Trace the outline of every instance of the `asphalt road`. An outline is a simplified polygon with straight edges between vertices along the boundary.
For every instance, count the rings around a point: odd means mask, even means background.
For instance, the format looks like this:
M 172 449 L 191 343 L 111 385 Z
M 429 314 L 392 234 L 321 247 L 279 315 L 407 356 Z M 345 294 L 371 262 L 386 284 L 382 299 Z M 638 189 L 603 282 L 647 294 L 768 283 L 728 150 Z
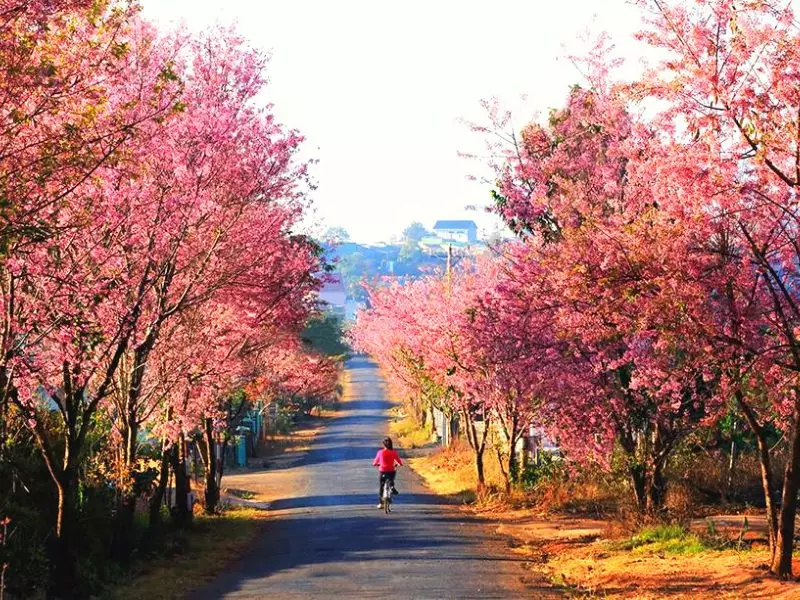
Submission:
M 390 405 L 385 396 L 384 384 L 374 364 L 363 358 L 355 358 L 347 365 L 351 375 L 350 400 L 344 403 L 342 413 L 317 436 L 310 449 L 291 466 L 300 482 L 294 495 L 271 502 L 271 510 L 280 511 L 251 552 L 214 582 L 189 598 L 363 599 L 524 598 L 551 598 L 549 590 L 523 586 L 522 579 L 527 575 L 520 560 L 506 550 L 488 527 L 444 499 L 427 492 L 420 478 L 407 468 L 398 470 L 397 486 L 401 494 L 395 500 L 392 514 L 386 515 L 377 509 L 377 473 L 371 463 L 387 428 Z

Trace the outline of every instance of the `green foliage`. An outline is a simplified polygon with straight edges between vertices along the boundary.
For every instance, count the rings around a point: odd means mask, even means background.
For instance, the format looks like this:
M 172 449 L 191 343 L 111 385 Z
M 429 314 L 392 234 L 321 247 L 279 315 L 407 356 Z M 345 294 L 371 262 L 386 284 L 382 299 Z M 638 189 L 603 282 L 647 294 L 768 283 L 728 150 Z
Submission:
M 685 554 L 697 554 L 702 552 L 735 548 L 740 551 L 749 549 L 749 545 L 743 537 L 749 529 L 748 521 L 745 517 L 744 525 L 735 540 L 725 535 L 720 533 L 713 519 L 707 519 L 707 531 L 697 533 L 690 531 L 684 526 L 677 524 L 662 524 L 643 528 L 634 535 L 624 541 L 614 544 L 615 549 L 634 551 L 658 553 Z
M 341 319 L 333 315 L 326 315 L 311 320 L 307 325 L 302 335 L 303 341 L 316 351 L 327 356 L 345 358 L 351 351 L 344 338 L 345 334 L 343 324 Z
M 5 425 L 6 437 L 0 462 L 0 520 L 7 517 L 10 521 L 4 546 L 0 552 L 0 565 L 9 564 L 5 577 L 7 591 L 13 597 L 33 597 L 42 591 L 49 568 L 46 543 L 52 536 L 51 524 L 55 516 L 56 501 L 49 475 L 35 447 L 35 442 L 18 417 L 10 410 Z
M 429 233 L 422 223 L 417 222 L 413 222 L 403 230 L 402 238 L 404 242 L 418 242 Z
M 559 480 L 563 480 L 566 476 L 566 470 L 562 459 L 554 454 L 547 452 L 543 452 L 539 454 L 539 460 L 535 462 L 528 464 L 522 471 L 519 478 L 520 485 L 526 490 L 530 490 L 535 488 L 539 485 L 551 483 Z
M 333 267 L 327 259 L 326 250 L 325 246 L 316 240 L 309 236 L 301 234 L 295 234 L 291 236 L 291 240 L 295 243 L 303 246 L 310 251 L 313 256 L 321 260 L 321 267 L 324 272 L 333 272 Z

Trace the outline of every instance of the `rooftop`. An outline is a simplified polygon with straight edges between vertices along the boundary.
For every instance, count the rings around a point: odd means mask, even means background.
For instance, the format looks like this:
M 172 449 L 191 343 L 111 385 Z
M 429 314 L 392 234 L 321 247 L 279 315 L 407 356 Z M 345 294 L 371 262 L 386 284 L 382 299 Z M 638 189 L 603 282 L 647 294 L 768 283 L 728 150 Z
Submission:
M 433 230 L 442 229 L 473 229 L 477 230 L 477 225 L 471 220 L 440 220 L 435 223 Z

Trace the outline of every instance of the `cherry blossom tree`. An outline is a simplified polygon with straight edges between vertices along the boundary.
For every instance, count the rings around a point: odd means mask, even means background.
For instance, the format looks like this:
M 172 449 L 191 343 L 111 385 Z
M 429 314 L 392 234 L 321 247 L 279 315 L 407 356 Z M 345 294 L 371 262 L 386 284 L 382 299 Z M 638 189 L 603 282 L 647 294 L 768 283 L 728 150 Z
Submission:
M 467 310 L 463 328 L 466 350 L 458 363 L 459 368 L 464 369 L 469 378 L 465 385 L 483 398 L 484 407 L 490 414 L 502 434 L 502 442 L 494 445 L 505 481 L 508 493 L 519 478 L 518 444 L 531 424 L 543 424 L 545 413 L 544 406 L 553 378 L 559 378 L 559 373 L 549 370 L 555 364 L 552 358 L 559 348 L 559 342 L 553 336 L 554 332 L 549 312 L 532 303 L 526 290 L 515 277 L 515 267 L 525 249 L 516 244 L 508 244 L 504 249 L 506 255 L 494 260 L 483 260 L 477 263 L 478 275 L 487 287 L 476 299 L 475 305 Z
M 652 515 L 660 510 L 665 490 L 664 468 L 674 447 L 701 423 L 708 423 L 718 415 L 722 403 L 716 374 L 704 366 L 705 352 L 683 331 L 690 318 L 688 306 L 709 291 L 682 274 L 702 272 L 707 258 L 692 252 L 686 224 L 656 201 L 651 184 L 653 166 L 661 160 L 668 148 L 650 126 L 635 118 L 620 86 L 609 84 L 608 71 L 613 64 L 601 46 L 588 59 L 589 88 L 574 87 L 563 110 L 552 111 L 546 125 L 534 122 L 523 128 L 521 135 L 509 130 L 510 116 L 489 104 L 491 126 L 477 129 L 496 137 L 497 210 L 524 241 L 528 252 L 517 261 L 514 276 L 536 313 L 546 314 L 558 343 L 545 356 L 561 364 L 562 382 L 538 393 L 546 400 L 554 435 L 574 458 L 592 457 L 607 465 L 615 446 L 623 450 L 636 502 L 642 512 Z
M 104 73 L 104 87 L 81 87 L 94 71 L 78 72 L 74 99 L 67 103 L 51 80 L 53 121 L 37 115 L 26 121 L 51 123 L 51 131 L 33 127 L 32 140 L 7 159 L 7 173 L 21 165 L 52 170 L 53 161 L 75 168 L 32 176 L 32 183 L 53 182 L 36 197 L 27 182 L 15 177 L 8 194 L 24 196 L 33 204 L 20 221 L 17 203 L 4 221 L 10 241 L 3 259 L 3 402 L 12 401 L 26 417 L 59 493 L 54 589 L 68 595 L 74 581 L 74 531 L 78 474 L 97 409 L 113 395 L 123 445 L 123 471 L 130 474 L 138 456 L 137 439 L 140 424 L 152 413 L 155 395 L 144 384 L 148 364 L 163 327 L 173 318 L 228 293 L 224 301 L 240 311 L 249 310 L 253 321 L 299 323 L 308 312 L 308 294 L 317 286 L 318 253 L 312 243 L 290 231 L 302 213 L 305 166 L 292 158 L 301 136 L 276 124 L 268 108 L 258 108 L 253 98 L 263 90 L 263 59 L 230 31 L 213 32 L 190 41 L 180 33 L 161 37 L 152 27 L 130 16 L 107 32 L 94 24 L 103 11 L 84 16 L 70 14 L 53 23 L 52 31 L 61 31 L 65 62 L 74 51 L 77 66 L 85 60 Z M 97 143 L 83 136 L 75 142 L 76 157 L 59 146 L 69 158 L 25 154 L 38 145 L 47 150 L 47 135 L 60 140 L 54 129 L 72 130 L 65 118 L 99 106 L 79 125 L 94 135 L 109 129 Z M 130 488 L 123 485 L 116 548 L 121 559 L 129 552 L 133 499 Z M 54 407 L 63 420 L 56 433 L 45 426 Z M 13 223 L 40 222 L 41 233 L 13 229 Z M 74 27 L 85 28 L 88 36 L 76 35 L 71 47 L 64 38 Z M 93 55 L 95 47 L 113 48 L 111 59 Z
M 0 374 L 2 407 L 13 402 L 26 418 L 58 492 L 53 588 L 69 594 L 74 580 L 74 526 L 79 464 L 84 460 L 85 443 L 98 406 L 111 390 L 115 371 L 131 333 L 131 315 L 120 310 L 121 255 L 118 251 L 124 220 L 100 201 L 108 182 L 97 176 L 100 168 L 111 163 L 131 165 L 121 151 L 137 131 L 146 139 L 148 129 L 161 127 L 157 121 L 171 112 L 180 86 L 169 74 L 168 58 L 151 45 L 153 31 L 139 28 L 129 15 L 116 11 L 105 21 L 101 12 L 56 15 L 43 38 L 29 42 L 41 53 L 15 55 L 19 68 L 8 73 L 30 74 L 47 62 L 45 79 L 11 84 L 31 87 L 9 99 L 9 103 L 24 101 L 2 138 L 8 141 L 3 169 L 9 205 L 3 220 L 5 246 L 0 264 L 3 317 Z M 52 408 L 61 418 L 57 434 L 45 427 Z M 11 31 L 25 23 L 25 17 L 16 15 Z M 125 78 L 131 65 L 137 65 L 137 77 Z
M 800 182 L 799 99 L 794 75 L 800 63 L 798 26 L 790 3 L 713 1 L 689 3 L 641 1 L 647 25 L 641 37 L 665 56 L 643 79 L 633 92 L 667 106 L 655 122 L 673 138 L 674 151 L 656 186 L 659 202 L 680 201 L 699 209 L 686 215 L 705 222 L 716 234 L 703 246 L 724 268 L 716 294 L 717 327 L 705 328 L 716 352 L 728 358 L 724 375 L 740 410 L 758 440 L 773 550 L 771 572 L 782 578 L 790 578 L 797 494 L 800 483 L 800 397 L 796 383 L 800 365 L 797 332 L 798 301 L 794 283 L 798 275 L 796 188 Z M 779 490 L 770 488 L 771 464 L 764 433 L 770 422 L 786 433 L 788 459 Z M 774 499 L 780 494 L 780 511 L 774 509 Z
M 484 455 L 494 422 L 498 423 L 505 435 L 504 443 L 508 448 L 506 473 L 509 489 L 516 472 L 515 448 L 521 434 L 530 423 L 535 403 L 526 370 L 531 365 L 529 350 L 515 334 L 525 335 L 525 331 L 513 329 L 517 323 L 505 313 L 500 317 L 497 312 L 503 304 L 499 301 L 503 262 L 486 259 L 463 267 L 444 276 L 432 275 L 411 283 L 371 289 L 370 309 L 360 315 L 353 332 L 357 345 L 369 352 L 380 362 L 391 382 L 408 396 L 422 396 L 447 413 L 459 416 L 474 455 L 477 480 L 481 487 L 485 485 Z
M 259 292 L 271 294 L 265 311 L 281 310 L 283 298 L 304 291 L 317 265 L 310 248 L 289 233 L 301 210 L 297 185 L 301 181 L 306 165 L 293 163 L 293 155 L 302 138 L 295 132 L 283 130 L 266 111 L 255 107 L 254 98 L 264 88 L 264 58 L 243 46 L 242 40 L 229 32 L 222 31 L 199 37 L 187 46 L 189 65 L 182 100 L 186 106 L 178 118 L 172 119 L 142 162 L 146 169 L 120 191 L 129 195 L 128 206 L 137 211 L 137 230 L 131 230 L 141 243 L 125 248 L 136 268 L 130 279 L 130 302 L 134 302 L 140 288 L 147 288 L 146 304 L 138 320 L 132 344 L 127 398 L 120 405 L 120 416 L 126 425 L 124 461 L 129 470 L 136 462 L 140 412 L 140 393 L 149 358 L 167 321 L 182 312 L 208 300 L 224 290 L 235 287 L 248 294 Z M 131 530 L 135 498 L 128 494 L 123 497 L 121 532 Z M 131 546 L 123 534 L 119 545 L 123 554 Z M 153 212 L 143 214 L 143 204 Z

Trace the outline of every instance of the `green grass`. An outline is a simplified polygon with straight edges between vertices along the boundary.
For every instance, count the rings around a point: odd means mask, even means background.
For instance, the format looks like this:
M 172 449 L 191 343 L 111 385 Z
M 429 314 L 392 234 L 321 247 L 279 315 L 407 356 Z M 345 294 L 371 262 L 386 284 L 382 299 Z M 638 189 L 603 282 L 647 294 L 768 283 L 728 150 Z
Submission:
M 616 549 L 634 551 L 661 552 L 675 554 L 697 554 L 713 548 L 709 547 L 699 536 L 678 525 L 659 525 L 644 528 L 635 535 L 625 541 L 615 544 Z
M 246 500 L 251 500 L 257 497 L 254 492 L 248 490 L 232 489 L 229 488 L 228 491 L 229 494 L 235 497 Z
M 232 508 L 217 516 L 196 515 L 192 529 L 181 534 L 181 540 L 174 540 L 173 548 L 152 559 L 146 559 L 137 564 L 132 571 L 101 597 L 107 600 L 135 600 L 146 598 L 169 600 L 186 598 L 188 592 L 201 586 L 212 579 L 226 568 L 229 563 L 245 552 L 262 528 L 267 512 L 244 508 Z

